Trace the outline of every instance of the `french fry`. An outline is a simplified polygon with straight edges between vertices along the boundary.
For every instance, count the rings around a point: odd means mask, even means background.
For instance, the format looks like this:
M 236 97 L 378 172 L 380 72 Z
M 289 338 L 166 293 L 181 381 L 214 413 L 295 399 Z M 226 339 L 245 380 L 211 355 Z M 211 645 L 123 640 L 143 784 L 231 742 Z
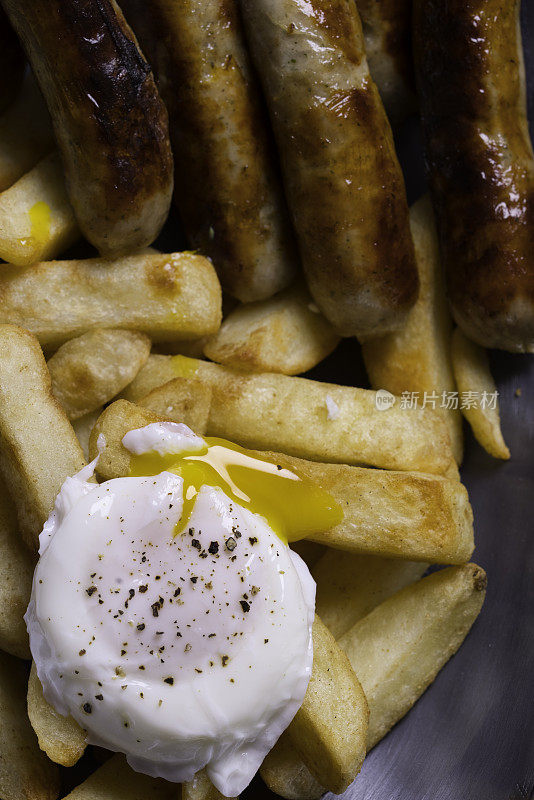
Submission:
M 28 685 L 27 704 L 27 712 L 32 726 L 38 738 L 39 746 L 53 762 L 66 767 L 74 766 L 83 754 L 86 746 L 85 737 L 85 732 L 72 717 L 63 717 L 44 699 L 43 690 L 36 671 L 35 663 L 32 664 Z
M 64 800 L 177 800 L 179 789 L 177 785 L 136 772 L 129 767 L 123 755 L 115 755 L 101 766 L 82 783 L 66 796 Z
M 21 91 L 15 101 L 0 118 L 0 192 L 4 191 L 35 166 L 38 161 L 54 147 L 54 138 L 51 121 L 43 98 L 32 73 L 27 71 Z
M 14 506 L 2 481 L 0 481 L 0 562 L 2 566 L 2 574 L 0 582 L 0 649 L 26 660 L 31 657 L 29 647 L 28 636 L 23 618 L 30 598 L 34 565 L 34 559 L 20 538 Z
M 42 159 L 36 166 L 0 195 L 0 257 L 11 264 L 18 266 L 26 266 L 55 257 L 76 241 L 80 234 L 66 190 L 60 156 L 54 151 Z
M 162 416 L 186 424 L 199 435 L 204 435 L 207 429 L 212 395 L 212 388 L 198 381 L 181 378 L 176 378 L 154 389 L 138 401 L 138 405 Z
M 313 541 L 339 549 L 391 558 L 447 563 L 465 563 L 473 551 L 472 513 L 465 487 L 460 483 L 437 476 L 414 473 L 386 471 L 312 462 L 268 451 L 258 454 L 313 481 L 332 494 L 344 511 L 344 520 L 333 528 L 309 536 Z M 97 473 L 104 480 L 128 475 L 130 454 L 121 443 L 126 431 L 163 419 L 124 400 L 119 400 L 107 407 L 93 429 L 90 439 L 90 459 L 98 454 L 97 442 L 100 432 L 105 436 L 106 445 L 97 465 Z
M 486 575 L 481 568 L 472 564 L 442 570 L 406 587 L 382 603 L 350 629 L 339 641 L 362 683 L 370 711 L 367 745 L 369 751 L 404 716 L 433 681 L 439 671 L 460 646 L 480 612 L 485 597 Z M 295 748 L 290 749 L 285 733 L 268 756 L 260 771 L 268 786 L 282 796 L 294 800 L 309 800 L 320 797 L 324 790 L 300 758 Z
M 30 547 L 37 549 L 39 534 L 54 505 L 55 499 L 65 479 L 83 467 L 85 462 L 82 451 L 67 417 L 52 394 L 50 376 L 40 347 L 36 339 L 27 331 L 12 325 L 0 325 L 0 470 L 16 506 L 21 532 Z
M 463 450 L 462 418 L 459 409 L 447 410 L 439 408 L 444 393 L 454 392 L 456 387 L 452 367 L 450 349 L 452 325 L 441 267 L 437 234 L 431 202 L 428 196 L 424 196 L 410 208 L 410 223 L 420 281 L 420 289 L 417 302 L 409 312 L 404 326 L 398 331 L 362 342 L 362 351 L 368 375 L 373 388 L 387 390 L 399 397 L 405 391 L 418 393 L 420 403 L 426 397 L 437 396 L 436 404 L 447 423 L 453 451 L 456 461 L 461 463 Z
M 5 267 L 0 274 L 0 291 L 2 298 L 0 322 L 18 324 L 31 330 L 43 345 L 53 347 L 95 328 L 118 328 L 136 330 L 145 333 L 153 340 L 188 339 L 216 332 L 221 321 L 221 290 L 214 268 L 208 260 L 191 252 L 169 254 L 140 253 L 110 261 L 102 259 L 42 262 L 27 268 Z
M 89 440 L 91 432 L 96 422 L 104 408 L 100 407 L 78 419 L 72 421 L 72 425 L 83 452 L 85 459 L 89 461 Z
M 295 376 L 310 369 L 332 352 L 340 340 L 330 324 L 321 314 L 313 302 L 310 294 L 304 286 L 298 285 L 277 294 L 270 299 L 239 306 L 226 317 L 219 331 L 207 340 L 203 353 L 210 359 L 226 366 L 253 372 L 272 372 Z
M 37 740 L 26 713 L 26 680 L 24 665 L 15 658 L 0 652 L 0 755 L 0 797 L 5 800 L 54 800 L 58 797 L 60 781 L 58 769 L 39 748 Z
M 406 587 L 382 603 L 340 638 L 338 643 L 346 653 L 362 684 L 369 704 L 370 714 L 367 746 L 369 750 L 405 715 L 435 678 L 439 671 L 460 646 L 481 610 L 485 595 L 486 574 L 479 566 L 471 564 L 444 569 Z
M 150 341 L 147 336 L 139 332 L 117 329 L 95 329 L 67 342 L 61 346 L 48 362 L 48 367 L 51 377 L 53 394 L 64 409 L 70 419 L 77 419 L 105 404 L 120 392 L 132 380 L 148 358 L 150 350 Z
M 227 800 L 213 785 L 207 776 L 206 771 L 202 770 L 194 776 L 192 781 L 187 782 L 182 785 L 182 791 L 181 800 Z M 237 798 L 232 799 L 237 800 Z
M 368 709 L 366 700 L 358 680 L 345 656 L 328 630 L 317 615 L 313 627 L 313 646 L 314 650 L 312 674 L 303 703 L 287 730 L 293 745 L 316 780 L 335 794 L 340 794 L 350 785 L 360 770 L 364 759 L 368 720 Z
M 134 402 L 157 386 L 175 377 L 194 378 L 212 387 L 213 393 L 207 434 L 233 439 L 242 445 L 259 449 L 273 449 L 312 460 L 354 464 L 359 463 L 390 469 L 413 470 L 443 474 L 453 461 L 446 424 L 436 411 L 424 409 L 401 409 L 398 402 L 386 410 L 378 410 L 374 391 L 330 384 L 272 373 L 246 374 L 213 363 L 177 356 L 150 356 L 146 364 L 123 394 L 125 398 Z
M 289 734 L 285 731 L 263 761 L 259 771 L 262 778 L 269 789 L 276 794 L 288 800 L 319 800 L 325 793 L 325 789 L 315 779 L 302 761 L 290 738 Z
M 356 555 L 329 549 L 312 568 L 312 574 L 317 584 L 316 599 L 316 611 L 333 636 L 337 639 L 374 608 L 390 596 L 422 577 L 428 566 L 426 562 L 417 562 L 364 555 Z
M 510 459 L 510 452 L 502 435 L 496 387 L 491 374 L 486 350 L 465 337 L 459 328 L 453 333 L 452 348 L 452 355 L 454 371 L 460 395 L 465 403 L 462 412 L 472 428 L 474 436 L 483 448 L 493 457 L 505 460 Z M 470 396 L 473 400 L 473 404 L 466 402 Z

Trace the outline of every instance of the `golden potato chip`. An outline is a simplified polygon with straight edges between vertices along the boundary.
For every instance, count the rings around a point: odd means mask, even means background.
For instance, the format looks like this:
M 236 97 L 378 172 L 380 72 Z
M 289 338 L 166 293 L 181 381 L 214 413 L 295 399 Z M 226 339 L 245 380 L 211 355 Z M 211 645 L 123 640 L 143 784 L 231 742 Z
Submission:
M 439 255 L 439 245 L 432 206 L 428 196 L 424 196 L 410 208 L 410 223 L 420 281 L 420 289 L 418 299 L 408 315 L 406 323 L 400 330 L 362 342 L 362 352 L 371 384 L 376 389 L 385 389 L 400 397 L 403 392 L 417 393 L 419 404 L 427 400 L 443 413 L 450 435 L 453 452 L 456 460 L 461 462 L 463 449 L 462 418 L 458 409 L 441 410 L 440 406 L 447 403 L 456 389 L 451 360 L 450 347 L 452 324 Z
M 176 800 L 179 796 L 179 787 L 175 784 L 136 772 L 128 765 L 123 755 L 115 755 L 101 766 L 82 783 L 66 796 L 65 800 Z
M 312 568 L 312 574 L 317 584 L 316 597 L 316 611 L 336 639 L 343 634 L 375 607 L 402 588 L 421 578 L 428 567 L 427 563 L 365 555 L 359 555 L 333 550 L 329 548 Z
M 401 469 L 444 474 L 453 460 L 449 436 L 444 422 L 438 412 L 426 409 L 403 409 L 392 395 L 388 398 L 388 407 L 383 410 L 377 392 L 270 373 L 255 374 L 239 372 L 223 366 L 182 356 L 152 355 L 123 394 L 125 398 L 134 402 L 157 386 L 175 377 L 194 378 L 212 387 L 213 393 L 207 434 L 231 439 L 242 445 L 259 449 L 271 449 L 314 460 L 354 464 L 362 463 L 389 469 Z
M 510 452 L 504 440 L 501 429 L 498 398 L 495 384 L 491 375 L 487 353 L 483 348 L 466 338 L 460 329 L 456 329 L 453 336 L 452 353 L 454 371 L 462 405 L 462 412 L 469 423 L 478 442 L 493 457 L 506 460 L 510 458 Z
M 0 580 L 0 648 L 20 658 L 30 659 L 28 635 L 23 618 L 30 598 L 35 559 L 21 539 L 18 528 L 15 509 L 3 481 L 0 479 L 0 562 L 2 569 Z
M 206 771 L 202 770 L 194 776 L 192 781 L 187 782 L 182 785 L 182 793 L 181 800 L 225 800 L 225 798 L 213 785 L 207 776 Z
M 48 362 L 48 366 L 51 376 L 53 393 L 66 412 L 70 419 L 78 419 L 108 402 L 130 383 L 148 358 L 150 350 L 150 339 L 140 332 L 117 329 L 95 329 L 67 342 L 59 348 Z
M 28 716 L 39 742 L 39 746 L 53 762 L 66 767 L 73 766 L 83 755 L 86 745 L 85 739 L 86 733 L 71 716 L 65 717 L 58 713 L 44 698 L 42 686 L 36 671 L 35 663 L 32 664 L 28 685 L 27 706 Z
M 340 341 L 329 322 L 322 316 L 305 287 L 298 285 L 283 291 L 267 300 L 240 305 L 225 318 L 219 331 L 208 339 L 204 347 L 204 353 L 209 359 L 227 366 L 254 372 L 272 372 L 294 375 L 307 371 L 328 356 Z
M 80 470 L 85 464 L 82 451 L 65 413 L 52 394 L 50 376 L 40 347 L 34 336 L 24 329 L 11 325 L 0 325 L 0 470 L 17 509 L 21 533 L 30 546 L 37 549 L 39 534 L 54 505 L 55 499 L 65 479 Z
M 313 462 L 263 450 L 259 455 L 313 481 L 331 494 L 344 512 L 344 519 L 333 528 L 308 535 L 313 541 L 342 550 L 390 557 L 441 563 L 462 563 L 468 560 L 473 550 L 473 519 L 466 489 L 461 483 L 433 475 L 379 470 Z M 106 444 L 96 468 L 100 477 L 105 480 L 127 475 L 131 456 L 121 443 L 126 431 L 164 419 L 121 399 L 107 407 L 94 427 L 90 440 L 90 459 L 98 455 L 97 439 L 103 433 Z
M 36 736 L 30 724 L 26 711 L 26 666 L 19 660 L 0 652 L 0 797 L 4 800 L 56 800 L 59 794 L 60 781 L 58 769 L 39 748 Z
M 66 190 L 61 161 L 58 153 L 54 152 L 42 159 L 36 166 L 0 195 L 0 257 L 6 261 L 17 266 L 25 266 L 54 258 L 66 249 L 79 238 L 80 232 Z
M 212 395 L 212 388 L 198 381 L 181 378 L 176 378 L 154 389 L 138 401 L 138 405 L 160 415 L 180 423 L 184 423 L 199 435 L 204 435 L 207 429 Z
M 53 347 L 95 328 L 117 328 L 140 331 L 155 341 L 193 338 L 216 332 L 221 322 L 221 288 L 211 262 L 199 255 L 187 252 L 164 254 L 144 252 L 112 260 L 98 259 L 42 262 L 23 269 L 5 265 L 0 274 L 0 292 L 2 296 L 0 322 L 18 324 L 34 333 L 42 345 Z

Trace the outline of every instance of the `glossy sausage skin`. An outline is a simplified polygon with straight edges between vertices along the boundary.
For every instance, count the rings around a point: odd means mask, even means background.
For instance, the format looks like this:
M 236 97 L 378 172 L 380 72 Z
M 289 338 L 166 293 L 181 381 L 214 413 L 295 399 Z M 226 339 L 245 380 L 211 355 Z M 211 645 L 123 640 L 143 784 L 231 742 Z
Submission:
M 392 133 L 375 85 L 370 77 L 365 54 L 360 20 L 353 0 L 240 0 L 250 45 L 263 84 L 281 157 L 287 197 L 296 230 L 305 274 L 312 294 L 318 306 L 341 335 L 365 337 L 399 328 L 417 295 L 418 282 L 403 179 L 394 148 Z
M 157 91 L 151 71 L 117 5 L 111 0 L 2 0 L 3 5 L 25 48 L 50 110 L 65 169 L 69 195 L 82 231 L 104 256 L 115 255 L 150 244 L 157 235 L 167 215 L 171 199 L 173 181 L 172 158 L 168 134 L 167 112 Z
M 6 16 L 0 7 L 0 74 L 2 78 L 0 85 L 0 114 L 4 111 L 14 99 L 21 85 L 26 61 L 24 54 L 17 37 Z
M 171 137 L 175 157 L 177 189 L 175 199 L 190 243 L 212 258 L 224 288 L 232 295 L 245 302 L 267 298 L 287 285 L 294 276 L 298 257 L 278 175 L 278 168 L 271 146 L 269 124 L 245 46 L 236 0 L 123 0 L 122 7 L 155 69 L 170 116 Z
M 423 123 L 427 166 L 436 212 L 453 316 L 466 335 L 481 345 L 519 352 L 534 352 L 534 162 L 526 118 L 525 81 L 519 24 L 519 0 L 416 0 L 414 30 L 417 75 Z
M 362 22 L 366 53 L 372 78 L 376 84 L 389 119 L 392 125 L 400 124 L 416 108 L 415 87 L 412 53 L 412 0 L 357 0 L 357 6 Z

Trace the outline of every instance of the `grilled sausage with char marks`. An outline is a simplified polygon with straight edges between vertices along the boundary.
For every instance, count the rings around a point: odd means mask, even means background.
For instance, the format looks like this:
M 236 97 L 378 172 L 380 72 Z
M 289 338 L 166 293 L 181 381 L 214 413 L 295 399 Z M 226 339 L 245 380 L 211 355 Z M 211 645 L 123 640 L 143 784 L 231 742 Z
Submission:
M 157 91 L 151 70 L 114 0 L 2 0 L 3 5 L 24 46 L 50 110 L 65 169 L 68 190 L 82 233 L 106 256 L 120 254 L 150 244 L 156 237 L 167 215 L 171 199 L 173 182 L 172 157 L 168 135 L 167 112 Z

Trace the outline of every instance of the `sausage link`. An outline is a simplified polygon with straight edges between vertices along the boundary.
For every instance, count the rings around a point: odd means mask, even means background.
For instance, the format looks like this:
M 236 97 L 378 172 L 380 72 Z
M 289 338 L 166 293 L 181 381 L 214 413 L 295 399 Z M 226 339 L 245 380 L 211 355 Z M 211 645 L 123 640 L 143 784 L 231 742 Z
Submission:
M 353 0 L 240 0 L 254 61 L 264 86 L 282 162 L 286 190 L 309 286 L 318 306 L 340 334 L 365 337 L 399 328 L 417 295 L 418 281 L 403 178 L 396 156 L 392 135 L 376 86 L 371 79 L 365 55 L 361 23 Z
M 172 193 L 172 157 L 168 135 L 167 112 L 158 94 L 151 71 L 120 11 L 114 0 L 2 0 L 3 5 L 24 46 L 50 110 L 65 169 L 68 190 L 80 227 L 85 235 L 105 256 L 118 254 L 150 244 L 157 235 L 167 215 Z
M 455 319 L 466 335 L 481 345 L 519 352 L 534 352 L 534 159 L 527 126 L 524 70 L 519 23 L 519 0 L 416 0 L 414 11 L 414 39 L 417 77 L 423 123 L 427 167 L 437 217 L 449 294 Z
M 190 243 L 212 258 L 224 288 L 243 302 L 265 299 L 289 284 L 295 273 L 298 258 L 270 139 L 269 125 L 246 49 L 236 0 L 132 0 L 125 0 L 122 5 L 157 72 L 162 93 L 169 109 L 173 147 L 175 156 L 177 189 L 175 199 Z
M 393 126 L 399 124 L 416 109 L 415 86 L 412 53 L 412 0 L 357 0 L 357 7 L 361 17 L 366 52 L 371 75 L 376 84 L 389 119 Z

